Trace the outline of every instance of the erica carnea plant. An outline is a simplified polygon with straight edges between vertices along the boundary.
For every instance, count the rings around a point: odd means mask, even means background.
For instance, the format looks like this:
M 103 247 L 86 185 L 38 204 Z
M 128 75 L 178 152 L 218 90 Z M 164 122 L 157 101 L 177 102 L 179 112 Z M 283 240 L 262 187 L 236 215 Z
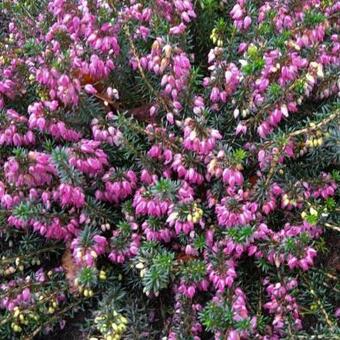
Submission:
M 266 1 L 244 0 L 123 0 L 2 0 L 0 7 L 0 339 L 41 339 L 46 337 L 117 340 L 121 339 L 218 340 L 335 339 L 340 336 L 338 321 L 340 315 L 338 274 L 340 151 L 340 2 L 336 0 Z

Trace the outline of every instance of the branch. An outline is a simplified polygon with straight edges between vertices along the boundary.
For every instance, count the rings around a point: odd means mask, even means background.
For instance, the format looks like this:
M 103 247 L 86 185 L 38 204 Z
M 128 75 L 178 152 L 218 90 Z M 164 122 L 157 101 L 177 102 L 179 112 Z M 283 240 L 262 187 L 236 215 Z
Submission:
M 330 122 L 340 117 L 340 110 L 336 110 L 336 111 L 323 120 L 317 124 L 312 124 L 311 126 L 292 132 L 288 135 L 287 141 L 280 147 L 278 152 L 273 158 L 271 165 L 265 185 L 268 186 L 269 183 L 279 162 L 280 156 L 281 153 L 291 138 L 304 134 L 310 134 L 311 132 L 319 129 Z M 264 144 L 267 146 L 271 146 L 274 142 L 275 141 L 270 141 Z
M 154 88 L 147 78 L 143 69 L 141 65 L 140 59 L 138 54 L 137 49 L 131 36 L 130 31 L 127 25 L 125 25 L 125 33 L 130 45 L 131 50 L 133 55 L 137 62 L 137 67 L 140 74 L 145 83 L 151 92 L 156 96 L 163 106 L 165 108 L 166 112 L 171 112 L 171 110 L 165 101 Z

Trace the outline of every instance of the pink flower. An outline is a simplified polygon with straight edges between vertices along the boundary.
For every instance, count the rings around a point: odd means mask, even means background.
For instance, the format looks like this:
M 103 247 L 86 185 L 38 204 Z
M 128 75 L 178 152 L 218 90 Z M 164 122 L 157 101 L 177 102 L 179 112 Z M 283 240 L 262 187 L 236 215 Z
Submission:
M 96 94 L 97 92 L 97 91 L 94 87 L 94 86 L 90 84 L 86 84 L 84 88 L 87 93 L 90 94 Z
M 235 20 L 237 20 L 241 19 L 243 15 L 243 11 L 240 5 L 239 4 L 235 4 L 233 8 L 230 13 L 231 17 Z

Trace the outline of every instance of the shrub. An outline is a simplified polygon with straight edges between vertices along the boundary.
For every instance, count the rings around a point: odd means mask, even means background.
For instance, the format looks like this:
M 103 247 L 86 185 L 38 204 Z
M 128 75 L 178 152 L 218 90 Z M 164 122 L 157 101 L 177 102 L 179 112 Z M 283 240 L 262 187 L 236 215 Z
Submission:
M 51 333 L 62 339 L 64 326 L 80 322 L 78 338 L 115 340 L 122 339 L 288 339 L 337 338 L 340 334 L 337 322 L 340 312 L 336 308 L 338 291 L 336 250 L 339 227 L 338 191 L 340 154 L 339 144 L 340 92 L 340 2 L 335 0 L 271 1 L 164 0 L 130 1 L 100 0 L 5 0 L 1 3 L 0 56 L 0 253 L 0 339 L 33 339 Z

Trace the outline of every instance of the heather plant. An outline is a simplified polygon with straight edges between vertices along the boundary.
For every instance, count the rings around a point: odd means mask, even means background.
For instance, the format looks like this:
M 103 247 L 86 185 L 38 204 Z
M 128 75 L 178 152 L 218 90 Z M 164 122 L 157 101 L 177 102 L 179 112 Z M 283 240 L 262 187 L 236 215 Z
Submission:
M 219 340 L 336 339 L 340 337 L 338 321 L 340 316 L 338 275 L 340 151 L 340 2 L 336 0 L 266 1 L 244 0 L 123 0 L 2 0 L 0 7 L 0 339 L 42 339 L 47 336 L 57 339 L 120 339 Z

